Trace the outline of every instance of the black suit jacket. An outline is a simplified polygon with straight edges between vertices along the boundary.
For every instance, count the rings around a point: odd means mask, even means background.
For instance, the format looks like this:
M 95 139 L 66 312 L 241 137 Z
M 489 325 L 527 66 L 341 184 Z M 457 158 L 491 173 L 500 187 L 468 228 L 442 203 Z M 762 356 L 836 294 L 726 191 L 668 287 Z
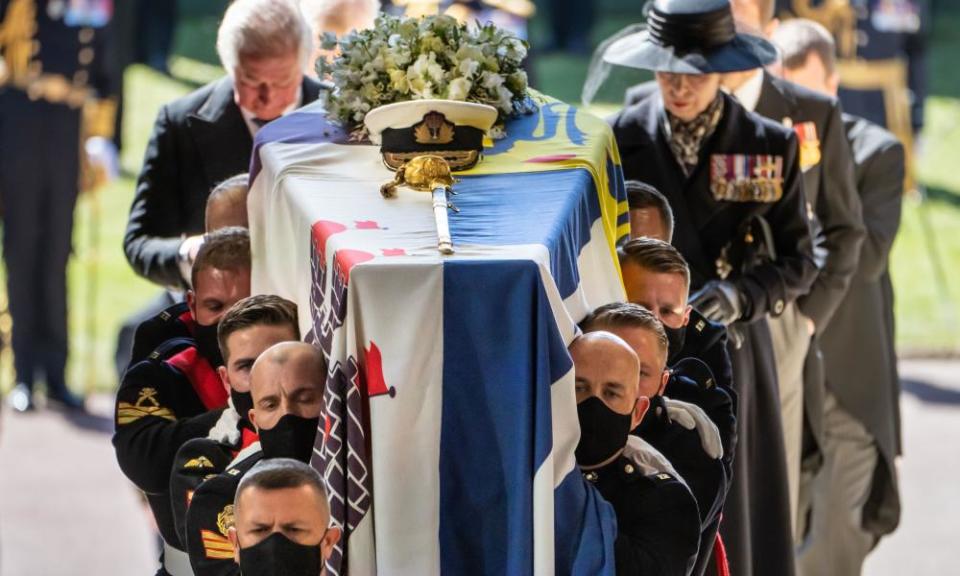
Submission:
M 764 216 L 772 228 L 777 260 L 753 268 L 749 273 L 730 278 L 747 297 L 749 309 L 744 320 L 751 321 L 768 313 L 779 314 L 785 305 L 807 292 L 816 273 L 811 233 L 798 163 L 797 139 L 793 132 L 747 111 L 731 97 L 725 94 L 724 113 L 715 131 L 700 151 L 700 162 L 689 177 L 685 176 L 671 151 L 661 127 L 662 101 L 658 90 L 653 89 L 639 102 L 621 111 L 610 120 L 620 152 L 625 178 L 639 180 L 654 186 L 666 196 L 674 212 L 675 220 L 674 244 L 691 267 L 691 289 L 696 290 L 707 281 L 718 277 L 716 262 L 723 247 L 736 237 L 741 224 L 753 216 Z M 710 156 L 722 154 L 771 155 L 783 158 L 783 195 L 777 202 L 733 202 L 715 200 L 710 190 Z
M 233 82 L 229 77 L 224 77 L 162 107 L 158 115 L 138 180 L 124 241 L 124 248 L 128 261 L 137 273 L 158 284 L 176 287 L 185 287 L 177 265 L 179 248 L 183 237 L 203 233 L 206 201 L 211 189 L 226 178 L 249 171 L 252 139 L 239 108 L 234 101 Z M 302 103 L 307 104 L 317 99 L 321 86 L 317 81 L 304 77 L 302 87 Z
M 860 262 L 849 292 L 821 338 L 827 385 L 844 409 L 861 421 L 876 441 L 881 457 L 875 470 L 870 496 L 863 510 L 863 526 L 878 536 L 891 532 L 898 525 L 900 510 L 894 459 L 900 453 L 899 390 L 894 341 L 892 288 L 887 268 L 889 253 L 900 224 L 905 169 L 904 150 L 899 141 L 888 131 L 861 118 L 845 116 L 846 135 L 853 147 L 857 184 L 863 206 L 867 237 L 860 252 Z
M 813 92 L 764 72 L 762 88 L 755 112 L 769 119 L 793 126 L 812 122 L 816 127 L 820 153 L 819 161 L 803 170 L 804 192 L 814 214 L 818 263 L 820 270 L 809 293 L 798 299 L 798 307 L 803 314 L 814 321 L 819 332 L 825 329 L 845 294 L 856 269 L 861 244 L 865 236 L 859 197 L 854 179 L 854 166 L 849 144 L 846 139 L 838 100 Z

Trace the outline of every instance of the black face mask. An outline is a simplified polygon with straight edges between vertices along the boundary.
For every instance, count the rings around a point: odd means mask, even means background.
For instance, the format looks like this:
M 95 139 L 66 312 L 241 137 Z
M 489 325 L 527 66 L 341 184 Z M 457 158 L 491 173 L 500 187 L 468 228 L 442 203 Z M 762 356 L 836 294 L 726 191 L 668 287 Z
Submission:
M 239 392 L 231 388 L 230 391 L 230 395 L 232 402 L 234 408 L 239 415 L 242 422 L 248 425 L 248 427 L 252 427 L 249 421 L 249 412 L 253 407 L 253 400 L 250 392 Z
M 210 363 L 215 368 L 224 364 L 223 359 L 219 348 L 219 344 L 217 335 L 218 327 L 217 323 L 209 325 L 202 325 L 198 323 L 194 329 L 194 338 L 200 352 Z
M 259 438 L 265 459 L 283 457 L 292 458 L 308 464 L 312 454 L 319 423 L 319 418 L 304 418 L 291 414 L 286 414 L 279 419 L 272 429 L 259 429 Z
M 254 546 L 240 549 L 239 554 L 240 573 L 244 576 L 271 576 L 275 575 L 292 576 L 319 576 L 322 564 L 322 555 L 319 545 L 302 545 L 292 541 L 280 532 L 275 532 Z
M 664 323 L 663 327 L 668 340 L 668 364 L 672 364 L 676 361 L 684 346 L 685 341 L 686 325 L 676 328 L 667 327 Z
M 593 396 L 577 404 L 578 417 L 581 429 L 581 437 L 575 452 L 575 457 L 580 466 L 591 466 L 599 464 L 610 458 L 618 451 L 624 448 L 631 428 L 632 412 L 625 414 L 620 414 L 612 411 L 600 398 Z

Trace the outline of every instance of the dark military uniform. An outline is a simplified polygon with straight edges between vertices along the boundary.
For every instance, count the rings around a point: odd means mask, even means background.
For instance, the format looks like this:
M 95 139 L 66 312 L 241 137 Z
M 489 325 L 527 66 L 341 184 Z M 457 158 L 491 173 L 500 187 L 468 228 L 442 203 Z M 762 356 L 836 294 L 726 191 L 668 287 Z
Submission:
M 244 474 L 263 458 L 263 454 L 258 444 L 253 444 L 238 455 L 225 471 L 203 482 L 196 490 L 187 513 L 186 532 L 186 543 L 192 567 L 196 576 L 235 576 L 239 574 L 239 566 L 234 562 L 233 549 L 227 537 L 227 530 L 232 523 L 234 499 L 238 485 Z
M 67 2 L 50 0 L 0 0 L 0 189 L 0 203 L 3 213 L 3 252 L 7 270 L 9 307 L 13 322 L 12 337 L 17 381 L 31 392 L 37 371 L 44 372 L 50 397 L 68 399 L 64 373 L 68 353 L 66 268 L 71 249 L 74 208 L 80 183 L 82 143 L 86 136 L 112 137 L 115 103 L 109 99 L 115 92 L 120 80 L 110 74 L 105 56 L 109 37 L 108 22 L 86 18 Z
M 223 412 L 207 437 L 189 440 L 176 453 L 170 480 L 171 505 L 175 527 L 181 543 L 186 544 L 186 516 L 196 489 L 207 479 L 224 471 L 240 451 L 258 441 L 257 431 L 245 418 L 241 418 L 231 403 Z
M 688 574 L 696 559 L 700 536 L 699 514 L 696 501 L 688 488 L 670 474 L 658 473 L 648 474 L 643 467 L 627 456 L 622 456 L 612 463 L 596 470 L 584 471 L 583 475 L 613 507 L 616 515 L 618 532 L 614 545 L 616 561 L 616 575 L 621 576 L 644 575 L 680 576 Z
M 168 307 L 158 314 L 145 320 L 136 327 L 133 338 L 132 354 L 128 364 L 132 366 L 145 359 L 163 343 L 174 338 L 194 338 L 196 322 L 188 306 L 184 301 Z
M 700 514 L 700 552 L 692 575 L 703 575 L 712 557 L 712 551 L 719 527 L 721 513 L 731 480 L 736 421 L 732 400 L 725 390 L 717 386 L 708 367 L 697 359 L 688 359 L 675 366 L 663 396 L 693 404 L 704 410 L 717 427 L 724 450 L 722 458 L 714 459 L 704 451 L 698 431 L 687 429 L 671 421 L 662 396 L 651 398 L 651 406 L 640 425 L 634 432 L 663 454 L 687 483 L 696 500 Z
M 802 186 L 796 135 L 778 124 L 747 112 L 733 98 L 722 93 L 724 112 L 712 135 L 701 145 L 698 164 L 686 178 L 671 149 L 662 127 L 663 103 L 657 91 L 615 116 L 611 122 L 620 150 L 625 178 L 647 182 L 663 192 L 673 208 L 676 224 L 673 242 L 691 267 L 691 291 L 701 288 L 707 281 L 727 276 L 745 296 L 747 306 L 740 321 L 732 325 L 739 346 L 730 346 L 735 387 L 738 397 L 738 436 L 734 480 L 721 529 L 730 554 L 731 568 L 739 574 L 792 574 L 793 550 L 784 451 L 775 366 L 767 322 L 756 322 L 768 314 L 779 315 L 786 305 L 807 292 L 816 275 L 810 226 Z M 759 260 L 749 266 L 728 256 L 749 249 L 761 240 L 752 231 L 744 233 L 744 225 L 759 216 L 768 222 L 776 260 Z M 739 192 L 730 195 L 730 181 L 740 181 Z
M 736 444 L 736 422 L 738 398 L 733 384 L 733 370 L 727 345 L 727 329 L 723 325 L 706 319 L 696 309 L 692 309 L 685 332 L 684 343 L 678 352 L 670 354 L 668 362 L 673 374 L 667 387 L 667 396 L 694 403 L 704 409 L 717 426 L 721 436 L 726 457 L 732 460 Z M 708 389 L 715 386 L 726 394 L 712 394 L 701 397 L 688 397 L 684 392 L 685 388 L 679 388 L 673 384 L 676 376 L 684 376 Z M 698 360 L 704 364 L 709 375 L 705 374 L 695 363 L 683 361 L 691 358 Z M 726 402 L 730 403 L 729 411 L 726 406 Z
M 126 373 L 117 394 L 116 427 L 113 441 L 121 471 L 145 493 L 164 541 L 172 548 L 183 550 L 174 526 L 170 502 L 170 478 L 176 453 L 188 440 L 207 436 L 227 405 L 227 393 L 210 362 L 200 354 L 195 342 L 188 338 L 175 338 L 164 343 L 146 359 L 131 367 Z

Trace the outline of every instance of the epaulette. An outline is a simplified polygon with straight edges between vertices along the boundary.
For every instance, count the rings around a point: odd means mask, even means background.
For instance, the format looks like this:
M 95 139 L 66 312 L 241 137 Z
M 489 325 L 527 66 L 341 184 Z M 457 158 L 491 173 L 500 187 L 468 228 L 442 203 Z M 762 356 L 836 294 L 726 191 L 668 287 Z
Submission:
M 703 389 L 712 389 L 716 384 L 713 372 L 706 363 L 697 358 L 691 357 L 687 357 L 677 362 L 671 368 L 673 378 L 683 379 L 696 386 Z
M 709 320 L 704 317 L 694 309 L 691 313 L 690 320 L 687 330 L 695 335 L 700 343 L 702 349 L 708 348 L 722 339 L 726 334 L 726 329 L 723 325 Z
M 178 303 L 167 308 L 158 314 L 143 322 L 138 326 L 135 332 L 133 346 L 129 365 L 132 366 L 148 357 L 161 344 L 173 338 L 192 337 L 194 321 L 186 303 Z
M 163 342 L 148 355 L 148 359 L 154 361 L 163 361 L 190 347 L 196 347 L 196 342 L 192 338 L 184 337 L 173 338 Z

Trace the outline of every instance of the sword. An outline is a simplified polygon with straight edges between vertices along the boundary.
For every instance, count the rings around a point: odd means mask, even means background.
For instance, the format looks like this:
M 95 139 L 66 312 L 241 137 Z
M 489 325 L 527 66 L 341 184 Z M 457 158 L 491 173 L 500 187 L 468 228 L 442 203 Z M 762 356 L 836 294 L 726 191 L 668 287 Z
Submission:
M 455 181 L 451 173 L 449 164 L 443 157 L 432 155 L 425 155 L 415 157 L 397 168 L 394 180 L 381 186 L 381 193 L 384 198 L 394 198 L 397 186 L 406 186 L 417 191 L 430 192 L 437 230 L 438 248 L 441 254 L 450 255 L 454 252 L 447 210 L 459 211 L 449 200 L 449 196 L 457 194 L 451 189 Z
M 453 245 L 449 227 L 449 223 L 447 210 L 452 209 L 458 211 L 454 205 L 449 202 L 448 196 L 450 189 L 445 185 L 435 187 L 432 191 L 432 198 L 434 214 L 437 228 L 438 242 L 438 248 L 441 254 L 449 255 L 454 253 Z

